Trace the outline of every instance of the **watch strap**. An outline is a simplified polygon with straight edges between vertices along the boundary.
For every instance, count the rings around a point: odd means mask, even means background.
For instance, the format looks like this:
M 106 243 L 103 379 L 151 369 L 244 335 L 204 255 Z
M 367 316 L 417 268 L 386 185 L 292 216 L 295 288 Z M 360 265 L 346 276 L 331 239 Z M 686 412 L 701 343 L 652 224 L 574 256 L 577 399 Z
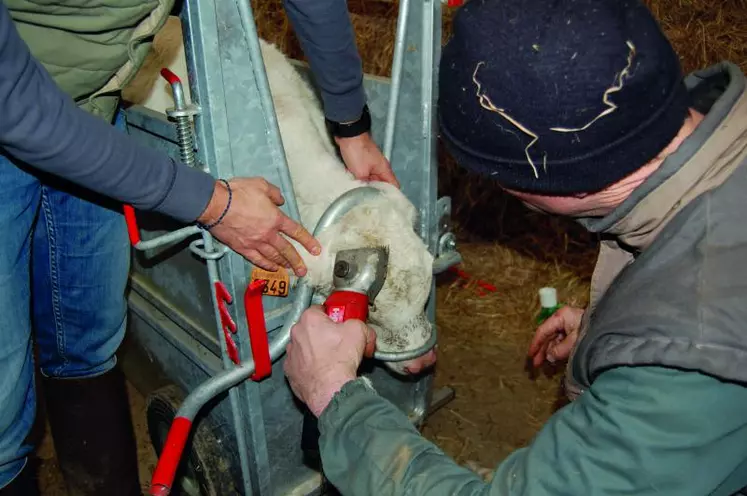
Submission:
M 340 138 L 350 138 L 355 137 L 370 131 L 371 127 L 371 117 L 367 104 L 363 108 L 361 116 L 355 121 L 348 123 L 343 123 L 335 122 L 325 118 L 325 122 L 328 132 L 334 136 Z

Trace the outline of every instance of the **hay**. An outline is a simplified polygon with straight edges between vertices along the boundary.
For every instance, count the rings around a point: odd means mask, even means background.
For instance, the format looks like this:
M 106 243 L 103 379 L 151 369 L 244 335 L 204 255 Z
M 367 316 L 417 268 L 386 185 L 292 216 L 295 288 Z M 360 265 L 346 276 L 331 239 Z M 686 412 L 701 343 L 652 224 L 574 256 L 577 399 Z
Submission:
M 453 216 L 466 272 L 495 286 L 496 291 L 480 296 L 473 283 L 464 288 L 461 279 L 451 274 L 439 277 L 437 321 L 440 329 L 439 364 L 435 383 L 452 385 L 458 394 L 456 400 L 430 419 L 423 433 L 461 463 L 471 459 L 490 467 L 514 449 L 527 443 L 558 405 L 558 375 L 532 378 L 525 368 L 525 352 L 534 330 L 533 320 L 539 309 L 537 291 L 541 286 L 556 286 L 561 301 L 580 306 L 586 305 L 589 280 L 597 248 L 596 239 L 571 221 L 533 213 L 500 191 L 490 179 L 472 175 L 458 168 L 443 146 L 439 145 L 439 194 L 453 197 Z M 747 0 L 645 0 L 680 54 L 684 72 L 729 59 L 747 71 Z M 364 71 L 381 76 L 390 76 L 396 21 L 396 1 L 374 0 L 348 0 Z M 285 16 L 281 0 L 252 0 L 260 35 L 277 44 L 288 56 L 305 60 L 297 40 Z M 450 36 L 452 10 L 444 7 L 443 40 Z

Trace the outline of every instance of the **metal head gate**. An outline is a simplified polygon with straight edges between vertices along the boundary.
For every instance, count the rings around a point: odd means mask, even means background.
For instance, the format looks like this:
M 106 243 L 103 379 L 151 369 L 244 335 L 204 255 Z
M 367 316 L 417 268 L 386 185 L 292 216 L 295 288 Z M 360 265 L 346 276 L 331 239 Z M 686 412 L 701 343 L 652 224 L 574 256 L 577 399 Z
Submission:
M 252 349 L 243 297 L 248 289 L 252 265 L 198 228 L 178 225 L 157 215 L 137 213 L 138 229 L 130 229 L 135 251 L 129 298 L 131 333 L 145 352 L 181 390 L 194 392 L 187 398 L 171 399 L 173 407 L 161 420 L 149 419 L 150 434 L 162 442 L 176 408 L 200 415 L 193 435 L 188 474 L 196 478 L 194 493 L 265 495 L 318 493 L 320 474 L 303 464 L 300 444 L 302 413 L 284 378 L 282 360 L 288 330 L 313 297 L 302 279 L 285 298 L 264 297 L 262 303 L 273 365 L 267 377 L 253 376 L 258 349 Z M 133 137 L 220 177 L 261 176 L 280 187 L 286 202 L 282 209 L 296 221 L 299 217 L 265 72 L 250 3 L 246 1 L 185 0 L 180 14 L 184 34 L 189 88 L 194 106 L 185 101 L 176 76 L 165 71 L 174 89 L 176 126 L 164 115 L 136 105 L 127 110 L 128 131 Z M 420 211 L 416 229 L 436 258 L 433 272 L 440 272 L 460 261 L 449 226 L 450 198 L 436 198 L 437 171 L 435 110 L 441 37 L 441 0 L 401 0 L 391 80 L 366 76 L 364 82 L 373 123 L 372 134 L 391 162 L 404 192 Z M 404 380 L 377 366 L 366 373 L 380 393 L 406 412 L 417 426 L 424 420 L 432 394 L 430 374 Z M 339 198 L 318 228 L 371 192 L 365 188 Z M 426 312 L 435 329 L 435 282 Z M 135 213 L 128 209 L 128 222 L 134 228 Z M 307 68 L 298 62 L 299 71 L 308 76 Z M 210 453 L 194 453 L 200 445 Z M 237 345 L 232 352 L 227 336 Z M 194 117 L 194 135 L 190 128 L 190 119 Z

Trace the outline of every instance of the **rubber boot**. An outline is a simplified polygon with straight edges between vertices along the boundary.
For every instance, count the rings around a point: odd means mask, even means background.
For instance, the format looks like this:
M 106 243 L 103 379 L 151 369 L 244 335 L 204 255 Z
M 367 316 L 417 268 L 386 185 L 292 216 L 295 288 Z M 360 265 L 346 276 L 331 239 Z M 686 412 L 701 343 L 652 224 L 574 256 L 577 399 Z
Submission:
M 36 476 L 36 472 L 35 468 L 29 460 L 20 474 L 7 485 L 0 489 L 0 496 L 39 496 L 38 482 Z
M 142 496 L 139 480 L 137 453 L 124 376 L 116 366 L 112 371 L 96 377 L 81 379 L 51 379 L 46 377 L 42 379 L 47 412 L 56 453 L 70 496 L 106 495 L 111 496 Z

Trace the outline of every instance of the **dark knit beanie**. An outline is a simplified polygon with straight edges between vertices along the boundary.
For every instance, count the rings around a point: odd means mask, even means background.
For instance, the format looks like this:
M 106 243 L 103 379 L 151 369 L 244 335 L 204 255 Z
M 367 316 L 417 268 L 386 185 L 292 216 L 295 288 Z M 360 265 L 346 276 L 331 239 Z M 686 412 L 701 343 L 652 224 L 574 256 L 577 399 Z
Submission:
M 566 195 L 599 191 L 635 171 L 660 153 L 676 136 L 686 118 L 689 102 L 678 57 L 648 9 L 636 0 L 470 0 L 455 14 L 452 37 L 443 48 L 439 74 L 439 116 L 441 131 L 448 148 L 463 167 L 491 176 L 505 188 L 549 195 Z

